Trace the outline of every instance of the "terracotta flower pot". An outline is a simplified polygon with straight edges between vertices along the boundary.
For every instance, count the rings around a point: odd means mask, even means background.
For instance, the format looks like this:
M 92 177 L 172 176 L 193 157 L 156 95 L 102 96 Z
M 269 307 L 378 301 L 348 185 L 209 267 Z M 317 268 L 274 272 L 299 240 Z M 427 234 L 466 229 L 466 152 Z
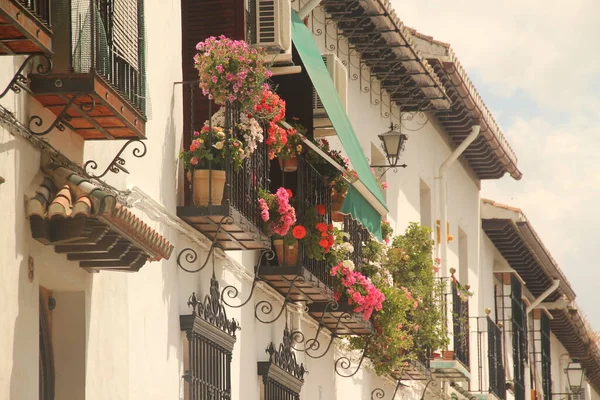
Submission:
M 223 196 L 226 178 L 226 174 L 225 171 L 219 170 L 212 170 L 212 173 L 208 170 L 194 170 L 193 179 L 193 192 L 194 204 L 197 206 L 208 206 L 210 201 L 211 205 L 221 205 Z M 209 191 L 209 181 L 210 183 L 210 194 Z
M 332 220 L 336 222 L 344 222 L 344 215 L 341 211 L 342 205 L 344 201 L 346 195 L 337 193 L 336 191 L 332 191 L 331 197 L 332 203 Z
M 443 359 L 446 360 L 454 360 L 454 351 L 448 351 L 448 350 L 443 352 Z
M 293 266 L 297 264 L 298 260 L 298 242 L 296 241 L 291 245 L 284 245 L 284 241 L 281 239 L 277 239 L 273 241 L 279 265 L 284 266 Z
M 298 160 L 296 156 L 295 155 L 287 159 L 283 160 L 280 157 L 279 162 L 280 166 L 283 172 L 293 172 L 297 171 L 298 164 Z

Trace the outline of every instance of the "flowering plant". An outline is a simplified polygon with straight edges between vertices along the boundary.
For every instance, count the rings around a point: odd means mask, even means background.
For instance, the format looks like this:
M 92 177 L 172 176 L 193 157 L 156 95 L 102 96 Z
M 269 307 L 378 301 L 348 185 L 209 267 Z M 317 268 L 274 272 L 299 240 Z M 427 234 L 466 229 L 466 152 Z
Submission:
M 385 300 L 384 294 L 367 278 L 359 272 L 354 270 L 354 266 L 351 260 L 348 264 L 345 260 L 334 266 L 331 271 L 331 274 L 334 278 L 334 294 L 336 301 L 340 299 L 343 294 L 346 297 L 349 305 L 354 305 L 353 312 L 362 313 L 364 321 L 370 320 L 373 311 L 380 311 Z
M 382 220 L 381 224 L 382 238 L 384 242 L 384 243 L 389 244 L 390 241 L 393 234 L 393 230 L 390 223 L 387 220 L 383 219 Z
M 244 148 L 243 143 L 239 140 L 231 137 L 227 138 L 223 128 L 214 125 L 210 129 L 208 123 L 205 123 L 201 130 L 194 132 L 194 138 L 188 150 L 184 150 L 179 154 L 179 158 L 183 160 L 185 168 L 189 171 L 197 169 L 212 167 L 214 169 L 223 169 L 227 153 L 234 168 L 239 169 L 243 163 L 244 155 Z
M 264 139 L 262 126 L 256 119 L 243 113 L 242 112 L 233 127 L 234 129 L 230 131 L 230 135 L 239 137 L 243 142 L 244 158 L 249 157 L 257 148 L 259 143 L 262 143 Z M 211 118 L 212 124 L 217 126 L 224 127 L 226 122 L 225 113 L 225 107 L 221 107 Z M 209 124 L 205 121 L 205 125 Z
M 198 52 L 194 57 L 194 64 L 199 73 L 200 84 L 203 94 L 219 104 L 237 101 L 246 106 L 253 103 L 258 103 L 263 89 L 263 82 L 273 74 L 263 64 L 264 50 L 251 47 L 247 42 L 239 40 L 232 40 L 222 35 L 217 38 L 212 36 L 196 45 Z
M 268 135 L 265 141 L 268 146 L 268 156 L 270 160 L 273 160 L 281 151 L 286 145 L 288 141 L 288 135 L 286 130 L 277 123 L 271 121 L 267 131 Z
M 277 94 L 270 90 L 266 84 L 259 102 L 254 105 L 253 112 L 253 116 L 275 123 L 280 122 L 285 117 L 286 109 L 286 104 L 284 100 L 280 98 Z
M 274 234 L 282 237 L 286 236 L 296 221 L 296 217 L 295 208 L 289 204 L 292 196 L 291 190 L 281 187 L 273 194 L 263 189 L 259 189 L 259 197 L 258 202 L 261 218 L 266 223 L 268 223 L 270 234 Z
M 292 122 L 294 123 L 290 123 L 291 128 L 286 130 L 287 136 L 287 141 L 286 145 L 282 147 L 278 154 L 278 157 L 283 160 L 295 157 L 303 153 L 303 148 L 303 137 L 306 135 L 307 131 L 302 125 L 297 122 Z M 293 121 L 297 121 L 297 118 L 292 118 Z
M 413 308 L 407 313 L 407 319 L 414 328 L 414 341 L 420 345 L 414 349 L 414 357 L 427 357 L 426 349 L 442 349 L 447 345 L 448 340 L 443 322 L 443 313 L 439 300 L 443 295 L 443 282 L 435 277 L 435 265 L 431 256 L 434 244 L 430 237 L 431 232 L 429 228 L 423 227 L 415 223 L 410 223 L 404 234 L 396 236 L 393 240 L 384 263 L 393 275 L 396 287 L 402 291 L 407 299 L 412 302 Z
M 304 226 L 308 229 L 304 242 L 304 250 L 307 257 L 316 260 L 324 260 L 329 256 L 331 262 L 335 260 L 330 252 L 336 242 L 335 229 L 332 224 L 327 224 L 327 208 L 323 205 L 318 203 L 314 208 L 310 207 L 305 210 Z

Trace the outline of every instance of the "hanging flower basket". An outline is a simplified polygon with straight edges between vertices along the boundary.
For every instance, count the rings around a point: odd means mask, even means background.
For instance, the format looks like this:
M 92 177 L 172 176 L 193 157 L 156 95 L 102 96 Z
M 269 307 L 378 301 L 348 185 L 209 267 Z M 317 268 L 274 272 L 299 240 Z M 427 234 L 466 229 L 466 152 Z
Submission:
M 293 172 L 297 171 L 298 165 L 298 158 L 294 155 L 289 158 L 285 159 L 283 159 L 279 158 L 279 162 L 281 170 L 284 172 Z
M 232 40 L 222 35 L 217 38 L 212 36 L 196 45 L 198 52 L 194 58 L 194 65 L 199 74 L 199 85 L 204 95 L 212 99 L 218 104 L 222 105 L 228 102 L 238 101 L 245 107 L 260 102 L 264 87 L 262 83 L 272 75 L 263 62 L 265 50 L 253 48 L 245 41 Z
M 284 239 L 275 239 L 273 242 L 275 247 L 277 259 L 280 266 L 295 266 L 298 261 L 298 241 L 296 240 L 291 243 L 284 243 Z

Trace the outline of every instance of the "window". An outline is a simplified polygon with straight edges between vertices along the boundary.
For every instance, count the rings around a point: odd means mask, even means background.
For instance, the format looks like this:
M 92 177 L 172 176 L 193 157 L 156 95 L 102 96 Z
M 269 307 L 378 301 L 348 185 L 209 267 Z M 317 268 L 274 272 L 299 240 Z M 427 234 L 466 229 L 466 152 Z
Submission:
M 542 383 L 544 396 L 544 400 L 551 400 L 552 396 L 551 364 L 550 341 L 550 318 L 544 313 L 542 313 L 540 323 L 541 345 L 541 354 L 542 376 Z
M 469 325 L 469 320 L 468 299 L 461 297 L 460 291 L 463 288 L 459 288 L 457 282 L 453 281 L 452 283 L 453 321 L 453 337 L 455 358 L 460 361 L 464 366 L 469 367 L 470 363 L 469 344 L 469 336 L 470 332 Z
M 52 342 L 52 312 L 49 307 L 49 302 L 52 297 L 52 292 L 46 288 L 40 287 L 39 300 L 39 400 L 54 400 L 55 379 L 54 368 L 54 362 Z
M 283 337 L 283 341 L 276 350 L 274 343 L 270 343 L 266 350 L 269 355 L 269 361 L 265 362 L 258 362 L 258 375 L 262 376 L 263 384 L 261 391 L 261 400 L 299 400 L 304 374 L 307 372 L 302 364 L 298 364 L 296 357 L 292 350 L 292 337 L 286 325 Z
M 502 332 L 496 323 L 488 316 L 487 319 L 488 341 L 488 357 L 489 379 L 489 391 L 502 400 L 505 400 L 505 372 L 503 364 L 502 345 Z
M 526 306 L 522 299 L 521 283 L 516 276 L 511 275 L 511 313 L 512 339 L 513 353 L 514 375 L 514 390 L 515 400 L 525 400 L 525 363 L 527 355 L 527 327 Z
M 460 283 L 464 285 L 468 283 L 468 274 L 469 270 L 468 255 L 468 238 L 465 232 L 460 228 L 458 230 L 458 262 L 459 260 L 458 277 Z
M 227 318 L 226 312 L 220 300 L 220 292 L 218 282 L 214 276 L 211 279 L 210 293 L 206 295 L 203 302 L 199 301 L 194 292 L 187 303 L 192 309 L 192 315 L 184 315 L 180 317 L 181 329 L 186 332 L 187 357 L 184 361 L 184 367 L 185 373 L 183 377 L 186 384 L 186 400 L 231 400 L 231 368 L 232 352 L 236 339 L 235 333 L 240 328 L 236 320 Z
M 420 180 L 420 222 L 422 226 L 425 226 L 433 229 L 432 220 L 432 208 L 431 191 L 428 185 L 424 181 Z

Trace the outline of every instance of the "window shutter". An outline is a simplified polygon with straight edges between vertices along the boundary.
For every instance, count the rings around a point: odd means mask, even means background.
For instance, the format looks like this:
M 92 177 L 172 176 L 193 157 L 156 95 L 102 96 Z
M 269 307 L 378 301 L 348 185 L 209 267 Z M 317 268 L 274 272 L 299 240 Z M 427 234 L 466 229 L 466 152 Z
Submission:
M 118 55 L 131 65 L 135 69 L 139 70 L 139 38 L 140 34 L 138 20 L 138 0 L 114 0 L 113 19 L 113 44 Z

